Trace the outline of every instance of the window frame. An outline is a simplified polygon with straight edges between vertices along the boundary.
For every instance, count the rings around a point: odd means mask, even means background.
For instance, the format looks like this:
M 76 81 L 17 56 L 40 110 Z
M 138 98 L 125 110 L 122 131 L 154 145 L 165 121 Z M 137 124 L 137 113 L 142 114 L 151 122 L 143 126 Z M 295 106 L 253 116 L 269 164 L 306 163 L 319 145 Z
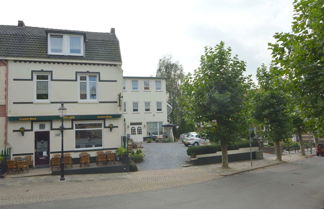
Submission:
M 51 74 L 47 72 L 36 72 L 38 73 L 34 73 L 34 102 L 37 103 L 49 103 L 50 101 L 51 83 L 50 85 L 51 78 Z M 46 75 L 48 76 L 47 83 L 48 84 L 47 91 L 48 89 L 47 95 L 48 93 L 48 98 L 46 99 L 37 99 L 37 80 L 38 82 L 37 77 L 39 75 Z M 43 81 L 45 80 L 41 80 L 39 81 Z
M 139 91 L 139 84 L 138 80 L 136 80 L 132 80 L 132 91 Z M 137 87 L 135 90 L 133 84 L 135 81 L 136 81 L 137 85 Z
M 137 102 L 132 102 L 132 112 L 135 113 L 139 113 L 139 102 Z M 137 111 L 134 111 L 134 104 L 136 103 L 137 105 Z
M 83 102 L 89 102 L 94 103 L 98 102 L 98 76 L 97 74 L 93 74 L 89 73 L 88 74 L 82 73 L 83 74 L 78 74 L 78 82 L 79 86 L 78 91 L 78 101 L 82 103 Z M 95 76 L 96 78 L 96 97 L 95 99 L 91 99 L 90 92 L 90 83 L 91 81 L 89 79 L 90 76 Z M 88 98 L 84 99 L 81 99 L 81 82 L 85 82 L 80 80 L 80 79 L 82 76 L 86 76 L 86 94 L 87 92 L 86 97 Z
M 158 91 L 162 91 L 162 80 L 155 80 L 155 90 Z M 158 87 L 157 83 L 159 82 L 160 84 L 159 89 L 156 87 Z
M 144 104 L 144 111 L 147 112 L 151 112 L 151 102 L 149 101 L 145 101 Z M 146 107 L 146 106 L 147 102 L 149 105 L 148 104 L 149 108 L 148 111 Z
M 48 54 L 51 55 L 59 55 L 78 56 L 84 56 L 84 37 L 83 35 L 73 34 L 52 33 L 48 33 Z M 51 43 L 51 36 L 54 35 L 62 36 L 62 52 L 52 52 Z M 80 37 L 80 53 L 71 53 L 70 40 L 71 37 Z
M 146 91 L 150 91 L 150 80 L 144 80 L 143 83 L 143 90 Z M 147 87 L 146 85 L 147 83 Z
M 156 104 L 156 112 L 163 112 L 163 102 L 161 101 L 157 101 Z M 158 110 L 158 104 L 161 104 L 161 110 Z
M 73 129 L 74 127 L 74 135 L 75 133 L 74 142 L 74 146 L 75 144 L 74 148 L 78 150 L 89 149 L 89 148 L 94 149 L 101 149 L 103 146 L 103 137 L 104 139 L 103 132 L 104 131 L 103 122 L 101 121 L 78 121 L 73 124 L 74 125 Z M 77 148 L 76 137 L 76 131 L 80 131 L 81 130 L 101 130 L 101 146 L 87 147 Z M 101 124 L 101 128 L 85 128 L 83 129 L 77 128 L 75 127 L 79 124 L 93 124 L 96 123 Z

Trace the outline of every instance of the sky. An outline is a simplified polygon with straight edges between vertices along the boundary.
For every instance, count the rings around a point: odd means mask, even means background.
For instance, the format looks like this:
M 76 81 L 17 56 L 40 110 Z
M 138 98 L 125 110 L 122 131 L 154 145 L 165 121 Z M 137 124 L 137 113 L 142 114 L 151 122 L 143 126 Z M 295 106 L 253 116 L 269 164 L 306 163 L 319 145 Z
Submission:
M 240 59 L 245 61 L 247 65 L 246 74 L 255 75 L 257 67 L 264 63 L 268 65 L 271 60 L 271 55 L 267 44 L 274 41 L 273 36 L 275 32 L 290 32 L 293 12 L 292 0 L 90 0 L 58 0 L 54 1 L 38 0 L 1 0 L 0 25 L 16 25 L 19 20 L 23 20 L 27 26 L 102 32 L 110 32 L 110 28 L 115 28 L 120 43 L 123 66 L 124 76 L 155 76 L 159 60 L 165 56 L 172 56 L 175 61 L 182 65 L 186 73 L 192 72 L 199 67 L 201 56 L 204 52 L 204 47 L 208 46 L 212 47 L 223 40 L 227 46 L 232 48 L 232 53 L 238 55 Z

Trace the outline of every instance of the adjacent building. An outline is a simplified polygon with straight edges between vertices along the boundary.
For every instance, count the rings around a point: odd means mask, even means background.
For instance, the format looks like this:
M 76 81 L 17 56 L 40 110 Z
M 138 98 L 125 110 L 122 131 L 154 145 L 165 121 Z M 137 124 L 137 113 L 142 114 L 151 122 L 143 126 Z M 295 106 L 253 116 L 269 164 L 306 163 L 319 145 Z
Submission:
M 125 120 L 125 124 L 126 134 L 137 143 L 143 141 L 143 137 L 150 136 L 161 136 L 164 134 L 163 129 L 163 125 L 167 124 L 167 109 L 168 105 L 167 103 L 166 80 L 162 78 L 158 77 L 124 77 L 123 84 L 123 113 Z
M 1 142 L 0 149 L 11 147 L 11 156 L 21 156 L 32 155 L 36 166 L 45 166 L 49 164 L 50 154 L 59 153 L 61 148 L 61 119 L 59 109 L 62 103 L 67 110 L 64 119 L 64 150 L 71 153 L 73 157 L 77 158 L 81 152 L 85 151 L 94 156 L 97 150 L 114 150 L 122 145 L 122 136 L 125 135 L 124 122 L 122 115 L 123 106 L 122 101 L 122 89 L 123 79 L 121 66 L 122 62 L 119 43 L 113 27 L 109 33 L 103 33 L 30 27 L 19 21 L 18 26 L 0 25 L 0 138 Z M 138 108 L 143 108 L 140 103 Z M 152 104 L 152 110 L 156 107 Z M 162 104 L 162 112 L 165 104 Z

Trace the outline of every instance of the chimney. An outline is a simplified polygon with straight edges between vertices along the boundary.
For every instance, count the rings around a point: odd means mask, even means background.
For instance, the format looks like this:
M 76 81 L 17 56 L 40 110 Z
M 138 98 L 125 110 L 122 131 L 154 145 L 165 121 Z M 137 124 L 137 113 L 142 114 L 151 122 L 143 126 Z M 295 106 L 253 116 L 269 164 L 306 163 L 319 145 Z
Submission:
M 22 20 L 18 20 L 18 27 L 24 27 L 25 25 L 23 21 Z
M 111 28 L 111 29 L 110 33 L 115 34 L 115 28 Z

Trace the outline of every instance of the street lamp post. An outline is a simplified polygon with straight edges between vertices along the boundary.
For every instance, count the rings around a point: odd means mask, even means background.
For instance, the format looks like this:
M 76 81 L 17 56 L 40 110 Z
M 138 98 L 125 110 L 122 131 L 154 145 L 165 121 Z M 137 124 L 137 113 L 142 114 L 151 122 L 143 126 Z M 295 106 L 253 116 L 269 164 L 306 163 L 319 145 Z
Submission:
M 61 128 L 60 126 L 61 130 L 61 157 L 60 162 L 61 174 L 60 181 L 64 181 L 65 180 L 64 173 L 64 114 L 67 109 L 64 107 L 64 103 L 62 103 L 59 109 L 58 109 L 60 113 L 61 121 Z

